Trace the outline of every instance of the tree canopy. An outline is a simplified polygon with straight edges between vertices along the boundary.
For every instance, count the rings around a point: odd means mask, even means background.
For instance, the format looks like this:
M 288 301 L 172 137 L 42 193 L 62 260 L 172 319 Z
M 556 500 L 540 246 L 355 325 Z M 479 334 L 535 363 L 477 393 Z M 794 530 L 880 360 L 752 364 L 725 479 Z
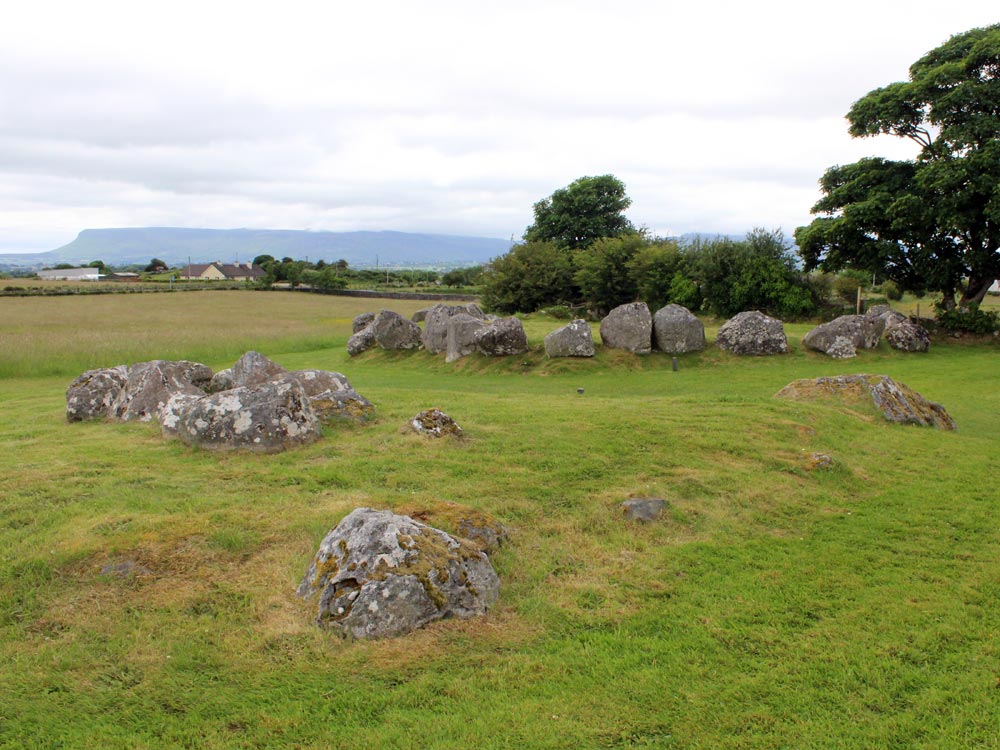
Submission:
M 626 193 L 624 184 L 611 174 L 599 176 L 579 178 L 566 187 L 558 189 L 550 196 L 535 203 L 533 208 L 535 220 L 526 230 L 523 238 L 525 242 L 554 242 L 561 247 L 575 250 L 587 247 L 599 238 L 615 237 L 635 232 L 633 225 L 624 215 L 624 211 L 632 204 Z
M 868 157 L 850 165 L 830 167 L 819 182 L 824 196 L 812 209 L 819 217 L 794 233 L 807 269 L 838 271 L 848 266 L 886 275 L 905 288 L 917 291 L 932 289 L 942 292 L 944 308 L 953 309 L 960 292 L 959 306 L 981 302 L 993 280 L 1000 275 L 1000 24 L 958 34 L 914 63 L 909 70 L 909 80 L 877 89 L 855 102 L 847 116 L 853 138 L 887 134 L 911 140 L 920 147 L 916 158 L 907 162 Z

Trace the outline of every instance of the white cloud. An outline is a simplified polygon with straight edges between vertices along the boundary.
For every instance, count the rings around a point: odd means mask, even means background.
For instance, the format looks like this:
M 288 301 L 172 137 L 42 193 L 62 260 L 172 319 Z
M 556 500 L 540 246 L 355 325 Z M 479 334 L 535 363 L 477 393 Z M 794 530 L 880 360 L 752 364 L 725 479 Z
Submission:
M 176 2 L 159 6 L 130 2 L 39 2 L 8 8 L 0 35 L 0 250 L 43 250 L 68 241 L 86 227 L 155 225 L 436 231 L 507 237 L 523 232 L 535 201 L 582 175 L 614 173 L 625 181 L 634 202 L 629 216 L 657 232 L 740 231 L 756 226 L 792 228 L 808 220 L 822 170 L 869 153 L 908 154 L 906 144 L 850 141 L 843 118 L 852 101 L 873 88 L 905 77 L 908 64 L 952 34 L 995 21 L 995 7 L 979 0 L 941 9 L 937 4 L 912 2 L 905 11 L 858 0 L 825 6 L 771 0 L 677 4 L 648 0 L 531 2 L 516 0 L 490 6 L 454 1 L 353 3 Z

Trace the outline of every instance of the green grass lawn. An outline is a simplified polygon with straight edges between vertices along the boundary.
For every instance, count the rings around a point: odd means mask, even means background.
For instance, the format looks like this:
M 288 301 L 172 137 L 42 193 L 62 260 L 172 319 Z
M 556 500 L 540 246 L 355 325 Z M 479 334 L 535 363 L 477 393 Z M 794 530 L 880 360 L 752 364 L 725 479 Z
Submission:
M 810 326 L 789 326 L 792 355 L 742 360 L 715 350 L 681 357 L 674 373 L 668 356 L 602 351 L 592 360 L 546 360 L 540 339 L 561 323 L 536 316 L 525 323 L 534 351 L 497 362 L 473 356 L 450 365 L 430 354 L 371 351 L 351 360 L 344 351 L 352 317 L 381 301 L 278 293 L 202 292 L 118 297 L 0 299 L 0 747 L 5 748 L 945 748 L 1000 748 L 1000 450 L 997 343 L 935 342 L 928 355 L 904 355 L 883 347 L 845 362 L 802 351 L 798 341 Z M 491 512 L 511 528 L 511 542 L 493 559 L 501 578 L 501 599 L 485 619 L 442 622 L 400 639 L 352 643 L 312 627 L 313 606 L 293 593 L 323 535 L 355 506 L 431 511 L 442 500 Z M 332 430 L 316 445 L 274 456 L 206 453 L 163 440 L 150 424 L 65 423 L 64 388 L 83 369 L 153 358 L 190 358 L 223 368 L 252 347 L 288 366 L 340 370 L 379 408 L 376 423 Z M 886 373 L 946 406 L 959 425 L 957 434 L 897 426 L 832 405 L 786 402 L 772 395 L 792 379 L 855 372 Z M 409 416 L 436 405 L 467 430 L 462 440 L 433 442 L 402 430 Z M 641 526 L 623 521 L 617 504 L 631 496 L 663 496 L 670 503 L 659 523 Z M 834 457 L 831 469 L 809 468 L 814 451 Z M 423 302 L 381 302 L 407 315 Z

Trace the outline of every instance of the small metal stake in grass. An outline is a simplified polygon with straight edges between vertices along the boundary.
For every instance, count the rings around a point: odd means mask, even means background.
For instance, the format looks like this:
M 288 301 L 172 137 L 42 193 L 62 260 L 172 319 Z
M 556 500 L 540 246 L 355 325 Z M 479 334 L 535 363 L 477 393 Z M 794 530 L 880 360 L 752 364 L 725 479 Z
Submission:
M 577 392 L 579 395 L 583 395 L 584 394 L 584 390 L 583 388 L 579 388 L 578 387 Z
M 675 373 L 678 369 L 678 361 L 676 357 L 672 357 L 672 369 Z

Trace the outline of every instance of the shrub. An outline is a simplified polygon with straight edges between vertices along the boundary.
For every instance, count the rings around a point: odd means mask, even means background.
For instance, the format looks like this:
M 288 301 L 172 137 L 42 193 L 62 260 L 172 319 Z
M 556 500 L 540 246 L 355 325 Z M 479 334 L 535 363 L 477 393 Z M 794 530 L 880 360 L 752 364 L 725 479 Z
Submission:
M 936 303 L 935 305 L 937 321 L 943 329 L 953 332 L 960 332 L 976 334 L 990 334 L 1000 330 L 1000 316 L 997 312 L 981 310 L 978 304 L 972 304 L 965 310 L 959 308 L 948 310 Z
M 902 299 L 903 294 L 902 290 L 898 284 L 891 280 L 886 280 L 881 286 L 881 291 L 887 298 L 894 301 L 898 301 Z
M 638 287 L 631 271 L 632 262 L 636 255 L 648 243 L 640 234 L 633 234 L 620 237 L 598 239 L 585 249 L 577 251 L 574 257 L 576 269 L 574 279 L 579 287 L 585 301 L 594 308 L 606 312 L 622 304 L 635 301 L 638 295 Z
M 507 254 L 493 260 L 480 277 L 483 304 L 489 310 L 510 314 L 537 310 L 546 306 L 568 302 L 577 295 L 573 282 L 573 272 L 569 252 L 560 248 L 553 242 L 529 242 L 514 246 Z
M 850 305 L 854 305 L 857 299 L 858 291 L 863 285 L 862 281 L 852 274 L 843 273 L 838 275 L 834 278 L 832 286 L 835 293 L 841 300 Z
M 541 309 L 537 312 L 559 320 L 573 320 L 576 316 L 573 310 L 569 306 L 563 305 L 553 305 Z

